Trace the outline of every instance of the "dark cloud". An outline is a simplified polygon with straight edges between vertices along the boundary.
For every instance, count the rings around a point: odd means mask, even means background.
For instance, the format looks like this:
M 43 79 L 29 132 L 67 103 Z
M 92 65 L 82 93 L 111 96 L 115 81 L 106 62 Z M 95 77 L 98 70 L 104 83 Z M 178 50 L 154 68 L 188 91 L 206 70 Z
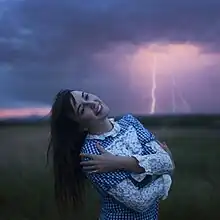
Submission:
M 205 51 L 219 51 L 220 40 L 220 4 L 220 0 L 184 1 L 168 0 L 164 1 L 160 0 L 141 0 L 137 1 L 129 0 L 113 0 L 109 1 L 97 0 L 93 1 L 49 0 L 9 0 L 0 2 L 0 63 L 1 67 L 0 83 L 2 94 L 0 98 L 2 102 L 9 103 L 13 100 L 41 103 L 49 103 L 57 90 L 63 87 L 85 88 L 95 92 L 101 93 L 108 99 L 109 93 L 117 95 L 119 104 L 128 91 L 130 97 L 136 97 L 136 91 L 128 88 L 129 81 L 125 73 L 114 66 L 118 59 L 117 54 L 109 58 L 105 65 L 95 59 L 96 54 L 106 51 L 111 52 L 116 45 L 131 45 L 128 50 L 132 52 L 136 45 L 158 41 L 163 42 L 191 42 L 196 44 L 205 45 Z M 9 83 L 10 88 L 5 86 L 5 82 Z
M 42 1 L 27 1 L 21 6 L 22 18 L 26 26 L 33 28 L 38 36 L 38 42 L 44 44 L 45 41 L 48 48 L 56 42 L 63 43 L 57 46 L 60 51 L 70 52 L 85 52 L 102 49 L 113 43 L 125 42 L 138 43 L 149 41 L 161 40 L 170 41 L 185 41 L 206 42 L 219 41 L 220 21 L 219 11 L 220 9 L 220 1 L 196 1 L 197 3 L 189 1 L 147 1 L 141 0 L 137 2 L 131 1 L 118 1 L 104 7 L 99 5 L 101 1 L 94 5 L 90 2 L 88 5 L 81 1 L 77 1 L 73 3 L 70 1 L 54 1 L 50 0 Z
M 1 47 L 8 47 L 9 60 L 13 59 L 10 55 L 14 54 L 14 59 L 25 59 L 27 61 L 35 60 L 51 62 L 72 57 L 72 58 L 95 52 L 109 47 L 116 43 L 127 42 L 135 44 L 159 40 L 181 42 L 190 41 L 200 43 L 219 43 L 220 21 L 219 10 L 220 12 L 220 2 L 216 0 L 196 1 L 176 1 L 172 0 L 164 1 L 159 0 L 151 1 L 126 1 L 122 0 L 118 1 L 95 1 L 96 3 L 87 1 L 87 3 L 81 1 L 37 0 L 31 1 L 21 1 L 8 8 L 2 16 L 1 27 L 1 33 L 7 37 L 8 42 Z M 21 45 L 16 47 L 16 44 Z

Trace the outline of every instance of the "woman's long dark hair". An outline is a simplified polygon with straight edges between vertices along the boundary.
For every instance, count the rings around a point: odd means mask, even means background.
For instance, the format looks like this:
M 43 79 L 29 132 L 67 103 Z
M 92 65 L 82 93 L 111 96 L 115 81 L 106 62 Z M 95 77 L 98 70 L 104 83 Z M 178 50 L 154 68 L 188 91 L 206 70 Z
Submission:
M 47 157 L 51 149 L 53 161 L 54 178 L 55 196 L 58 205 L 59 211 L 64 211 L 68 208 L 78 208 L 78 206 L 82 204 L 83 200 L 83 194 L 85 187 L 85 177 L 80 166 L 80 152 L 85 140 L 87 133 L 80 130 L 80 125 L 76 122 L 69 116 L 73 116 L 74 114 L 73 108 L 70 101 L 72 99 L 73 102 L 75 102 L 74 98 L 71 93 L 71 90 L 62 90 L 56 95 L 51 111 L 50 130 L 50 140 L 48 148 Z

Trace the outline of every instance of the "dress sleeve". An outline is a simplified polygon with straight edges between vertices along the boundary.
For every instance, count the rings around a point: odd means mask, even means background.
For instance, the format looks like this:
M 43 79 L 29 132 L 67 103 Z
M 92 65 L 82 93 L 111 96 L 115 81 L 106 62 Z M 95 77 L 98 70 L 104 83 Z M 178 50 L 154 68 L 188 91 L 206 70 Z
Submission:
M 142 180 L 145 175 L 154 175 L 169 174 L 173 171 L 174 167 L 173 161 L 172 160 L 169 154 L 159 145 L 158 141 L 156 141 L 155 136 L 142 125 L 140 121 L 131 115 L 127 115 L 127 120 L 132 124 L 136 131 L 139 140 L 142 146 L 148 154 L 144 155 L 131 155 L 136 158 L 139 163 L 140 166 L 144 168 L 145 172 L 146 173 L 140 174 L 132 174 L 132 177 L 138 181 L 138 178 L 143 177 L 139 180 Z
M 122 203 L 129 208 L 135 211 L 140 212 L 146 212 L 152 205 L 156 200 L 165 199 L 167 198 L 170 187 L 172 183 L 171 177 L 169 175 L 165 174 L 155 180 L 142 188 L 135 187 L 131 180 L 127 179 L 123 181 L 117 185 L 113 188 L 110 189 L 108 193 L 113 196 L 116 200 Z
M 152 142 L 147 143 L 145 147 L 147 148 L 151 148 L 156 151 L 156 153 L 147 155 L 131 155 L 134 157 L 138 160 L 140 166 L 144 168 L 145 172 L 145 174 L 152 175 L 156 175 L 169 174 L 173 171 L 174 167 L 174 165 L 172 159 L 171 159 L 169 154 L 155 141 L 150 141 Z

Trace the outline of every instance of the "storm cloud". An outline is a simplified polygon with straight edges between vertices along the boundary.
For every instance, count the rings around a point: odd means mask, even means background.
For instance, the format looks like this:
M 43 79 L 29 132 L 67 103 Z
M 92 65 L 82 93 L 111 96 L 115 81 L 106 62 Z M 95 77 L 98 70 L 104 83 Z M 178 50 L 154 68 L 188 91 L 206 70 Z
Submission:
M 129 87 L 129 80 L 126 72 L 115 66 L 120 57 L 118 53 L 103 60 L 97 59 L 97 54 L 104 54 L 109 53 L 119 46 L 124 47 L 122 53 L 126 54 L 133 53 L 137 47 L 155 42 L 165 43 L 190 43 L 202 47 L 204 53 L 220 53 L 220 0 L 207 0 L 195 1 L 187 0 L 183 1 L 171 0 L 141 0 L 137 1 L 129 0 L 113 0 L 109 1 L 97 0 L 93 1 L 67 0 L 9 0 L 0 2 L 0 102 L 2 107 L 8 107 L 22 103 L 26 105 L 45 105 L 50 104 L 53 97 L 60 88 L 70 88 L 83 89 L 98 93 L 118 107 L 118 111 L 123 111 L 124 106 L 128 107 L 131 99 L 135 100 L 139 92 Z M 111 102 L 113 97 L 118 98 Z M 122 102 L 121 107 L 117 104 Z

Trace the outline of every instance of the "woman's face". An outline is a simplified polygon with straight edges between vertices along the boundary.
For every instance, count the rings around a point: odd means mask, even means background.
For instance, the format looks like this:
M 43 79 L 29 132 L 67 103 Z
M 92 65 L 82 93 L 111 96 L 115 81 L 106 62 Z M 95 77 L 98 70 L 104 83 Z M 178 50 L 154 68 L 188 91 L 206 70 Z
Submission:
M 71 98 L 71 104 L 74 110 L 74 120 L 75 120 L 81 124 L 85 124 L 83 125 L 94 123 L 94 122 L 99 120 L 103 120 L 108 117 L 109 111 L 109 109 L 107 105 L 103 102 L 102 102 L 100 98 L 93 94 L 80 91 L 73 91 L 70 93 L 74 96 L 75 102 Z

